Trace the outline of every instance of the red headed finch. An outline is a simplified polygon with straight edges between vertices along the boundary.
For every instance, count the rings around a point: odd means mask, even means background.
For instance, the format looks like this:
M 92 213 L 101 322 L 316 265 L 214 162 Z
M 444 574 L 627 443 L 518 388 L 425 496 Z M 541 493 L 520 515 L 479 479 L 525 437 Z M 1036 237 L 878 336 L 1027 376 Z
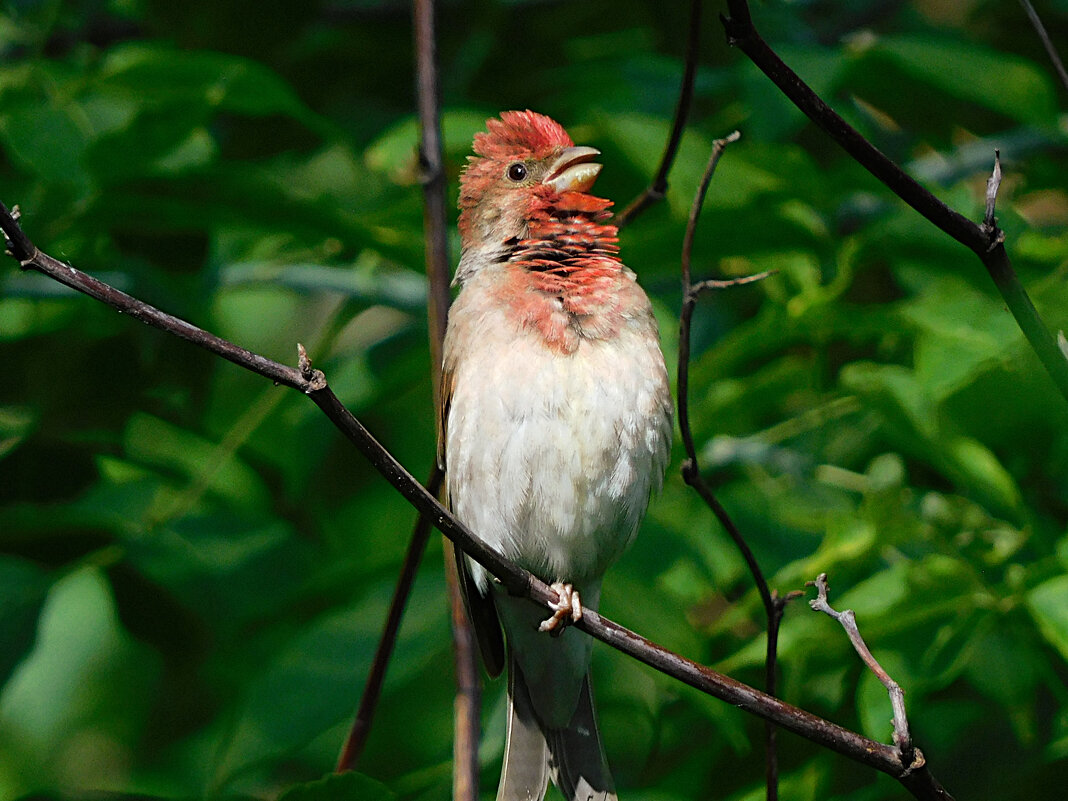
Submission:
M 592 147 L 576 147 L 559 123 L 537 113 L 512 111 L 487 121 L 487 132 L 475 135 L 474 151 L 461 181 L 459 227 L 463 251 L 455 279 L 462 289 L 451 309 L 444 349 L 441 414 L 443 467 L 447 467 L 447 491 L 453 512 L 488 544 L 558 589 L 562 602 L 550 619 L 530 601 L 501 592 L 480 565 L 460 559 L 468 603 L 489 672 L 495 675 L 508 659 L 509 721 L 498 801 L 541 801 L 550 777 L 569 801 L 616 798 L 597 728 L 588 673 L 592 641 L 586 634 L 563 626 L 598 604 L 603 574 L 634 538 L 653 488 L 660 485 L 671 441 L 671 398 L 655 320 L 647 296 L 618 256 L 617 229 L 606 222 L 610 202 L 588 193 L 601 168 Z

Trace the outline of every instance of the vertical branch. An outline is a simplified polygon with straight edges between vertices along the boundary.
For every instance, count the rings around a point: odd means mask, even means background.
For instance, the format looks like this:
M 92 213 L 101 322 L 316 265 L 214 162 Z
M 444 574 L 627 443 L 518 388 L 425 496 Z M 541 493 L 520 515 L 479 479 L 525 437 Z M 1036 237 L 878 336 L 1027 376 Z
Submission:
M 751 550 L 735 524 L 701 476 L 689 418 L 688 394 L 691 329 L 693 315 L 698 297 L 706 290 L 726 288 L 763 279 L 769 273 L 763 273 L 741 279 L 726 281 L 705 280 L 693 285 L 691 277 L 692 248 L 696 227 L 707 191 L 721 157 L 727 145 L 738 140 L 741 136 L 736 132 L 714 142 L 712 153 L 691 209 L 684 239 L 681 262 L 683 304 L 681 310 L 677 385 L 679 426 L 687 457 L 682 468 L 684 480 L 697 492 L 711 509 L 737 546 L 748 566 L 762 600 L 767 617 L 767 646 L 765 664 L 765 690 L 770 696 L 775 696 L 777 673 L 777 641 L 779 626 L 786 604 L 795 594 L 780 598 L 769 586 Z M 766 801 L 775 801 L 778 797 L 777 728 L 771 721 L 765 721 L 766 768 Z
M 689 35 L 685 67 L 672 130 L 656 175 L 650 185 L 621 212 L 612 222 L 620 229 L 630 222 L 648 207 L 664 198 L 668 187 L 667 177 L 676 157 L 688 116 L 692 99 L 699 48 L 701 11 L 702 0 L 691 0 L 689 27 Z
M 441 371 L 442 351 L 450 302 L 449 282 L 450 266 L 448 247 L 445 176 L 440 125 L 439 90 L 437 74 L 433 0 L 415 0 L 413 11 L 418 111 L 421 132 L 419 159 L 424 197 L 424 233 L 426 246 L 425 263 L 429 287 L 428 300 L 428 323 L 434 397 L 438 397 Z
M 418 110 L 421 126 L 419 157 L 424 197 L 425 264 L 429 288 L 427 314 L 433 397 L 439 403 L 443 345 L 451 296 L 449 289 L 450 260 L 448 251 L 445 179 L 440 124 L 433 0 L 416 0 L 413 7 L 413 29 Z M 477 797 L 479 714 L 481 703 L 474 638 L 465 616 L 450 548 L 446 548 L 446 570 L 457 677 L 454 800 L 471 801 Z M 430 535 L 432 521 L 423 512 L 417 520 L 353 725 L 338 760 L 337 772 L 353 770 L 363 751 L 407 602 Z M 425 488 L 438 497 L 445 473 L 436 463 Z
M 434 397 L 436 405 L 441 402 L 441 367 L 448 310 L 451 299 L 449 289 L 450 264 L 447 235 L 446 190 L 441 133 L 440 108 L 435 26 L 435 6 L 433 0 L 415 0 L 413 7 L 413 23 L 416 65 L 417 101 L 421 129 L 420 162 L 423 177 L 426 266 L 429 287 L 428 300 L 428 321 Z M 478 752 L 481 701 L 475 638 L 464 609 L 451 548 L 445 548 L 445 559 L 457 685 L 457 694 L 455 703 L 453 801 L 475 801 L 478 796 Z

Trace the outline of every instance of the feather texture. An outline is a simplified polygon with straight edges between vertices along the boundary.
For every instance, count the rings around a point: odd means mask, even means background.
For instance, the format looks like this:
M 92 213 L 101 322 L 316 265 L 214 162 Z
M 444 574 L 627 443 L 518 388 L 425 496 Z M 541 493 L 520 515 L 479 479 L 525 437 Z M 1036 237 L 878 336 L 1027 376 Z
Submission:
M 606 222 L 610 202 L 585 192 L 600 166 L 587 164 L 592 148 L 576 148 L 558 123 L 530 111 L 504 113 L 475 138 L 475 152 L 461 181 L 460 226 L 463 250 L 456 277 L 462 288 L 451 310 L 444 351 L 439 457 L 447 470 L 447 491 L 453 512 L 486 542 L 545 581 L 573 583 L 587 608 L 598 608 L 602 576 L 634 538 L 652 492 L 658 489 L 668 457 L 671 437 L 671 400 L 652 307 L 632 272 L 619 261 L 617 230 Z M 480 565 L 467 563 L 469 607 L 489 669 L 501 664 L 501 642 L 485 631 L 498 615 L 507 640 L 510 700 L 509 734 L 498 801 L 541 801 L 548 776 L 572 801 L 616 798 L 597 729 L 588 672 L 592 640 L 573 628 L 551 638 L 537 630 L 546 610 L 499 591 Z

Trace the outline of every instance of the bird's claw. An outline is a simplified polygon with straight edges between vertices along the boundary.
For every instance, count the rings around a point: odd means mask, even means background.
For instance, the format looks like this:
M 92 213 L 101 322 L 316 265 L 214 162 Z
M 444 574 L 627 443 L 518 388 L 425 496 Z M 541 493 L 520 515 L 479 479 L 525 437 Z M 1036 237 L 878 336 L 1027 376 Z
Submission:
M 540 623 L 539 632 L 550 632 L 557 637 L 569 623 L 578 622 L 583 617 L 583 610 L 579 593 L 571 584 L 556 582 L 550 586 L 558 595 L 557 601 L 549 604 L 554 614 Z

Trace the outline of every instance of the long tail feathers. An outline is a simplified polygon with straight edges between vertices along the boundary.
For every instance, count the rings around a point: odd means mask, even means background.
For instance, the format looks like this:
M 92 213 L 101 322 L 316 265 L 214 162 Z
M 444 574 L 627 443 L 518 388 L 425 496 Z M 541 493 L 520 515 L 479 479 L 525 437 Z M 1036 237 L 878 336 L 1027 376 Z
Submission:
M 500 782 L 496 801 L 543 801 L 549 778 L 549 752 L 545 737 L 533 709 L 526 683 L 518 666 L 509 654 L 508 689 L 509 709 L 505 751 Z
M 568 801 L 618 801 L 597 726 L 591 691 L 589 672 L 584 678 L 577 709 L 567 729 L 552 729 L 547 732 L 547 736 L 551 758 L 550 767 L 551 777 Z
M 522 672 L 513 659 L 509 662 L 509 714 L 505 754 L 497 801 L 543 801 L 550 777 L 568 801 L 618 801 L 597 727 L 588 673 L 584 678 L 577 708 L 567 728 L 543 729 L 535 714 Z

